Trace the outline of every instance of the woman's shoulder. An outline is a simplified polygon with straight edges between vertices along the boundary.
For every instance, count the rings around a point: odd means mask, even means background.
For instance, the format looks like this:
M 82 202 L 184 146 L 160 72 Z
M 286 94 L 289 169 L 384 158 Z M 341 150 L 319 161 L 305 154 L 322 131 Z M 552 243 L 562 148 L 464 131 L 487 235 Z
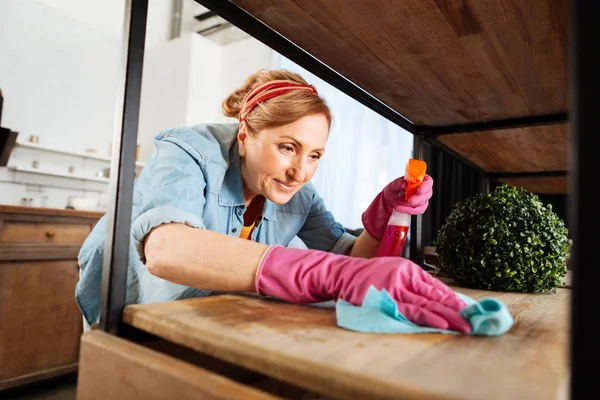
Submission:
M 237 140 L 238 124 L 234 123 L 224 123 L 222 124 L 202 124 L 166 130 L 159 132 L 154 139 L 156 141 L 171 142 L 182 148 L 192 156 L 198 159 L 203 159 L 226 166 L 228 164 L 230 151 Z

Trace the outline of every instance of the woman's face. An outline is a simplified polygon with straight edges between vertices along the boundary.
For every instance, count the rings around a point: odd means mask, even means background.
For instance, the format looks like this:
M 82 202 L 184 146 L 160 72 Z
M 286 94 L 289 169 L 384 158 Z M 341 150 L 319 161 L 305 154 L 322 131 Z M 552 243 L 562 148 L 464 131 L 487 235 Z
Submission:
M 292 124 L 263 130 L 254 135 L 249 135 L 243 130 L 238 133 L 239 148 L 242 159 L 242 177 L 244 185 L 244 193 L 247 205 L 256 195 L 262 195 L 271 201 L 280 204 L 286 204 L 299 189 L 312 178 L 324 152 L 329 130 L 326 117 L 320 114 L 303 117 Z

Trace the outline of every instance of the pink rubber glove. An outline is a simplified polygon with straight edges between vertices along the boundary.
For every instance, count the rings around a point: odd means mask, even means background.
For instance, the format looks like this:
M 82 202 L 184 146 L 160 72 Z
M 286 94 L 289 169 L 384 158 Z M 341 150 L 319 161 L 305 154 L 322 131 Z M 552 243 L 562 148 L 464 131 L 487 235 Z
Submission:
M 427 208 L 433 193 L 433 180 L 429 175 L 425 175 L 424 179 L 414 195 L 407 200 L 405 198 L 405 190 L 407 183 L 403 177 L 396 179 L 386 186 L 376 197 L 367 209 L 362 215 L 362 221 L 365 229 L 374 239 L 381 240 L 384 234 L 389 219 L 394 209 L 400 212 L 412 215 L 423 214 Z
M 419 325 L 468 333 L 471 329 L 469 322 L 458 313 L 467 305 L 447 286 L 411 261 L 400 257 L 383 257 L 368 259 L 339 255 L 322 251 L 297 249 L 275 246 L 268 249 L 258 268 L 256 278 L 256 290 L 258 294 L 276 297 L 294 303 L 308 303 L 342 299 L 360 307 L 368 289 L 372 284 L 377 290 L 385 289 L 397 302 L 399 310 L 408 320 Z

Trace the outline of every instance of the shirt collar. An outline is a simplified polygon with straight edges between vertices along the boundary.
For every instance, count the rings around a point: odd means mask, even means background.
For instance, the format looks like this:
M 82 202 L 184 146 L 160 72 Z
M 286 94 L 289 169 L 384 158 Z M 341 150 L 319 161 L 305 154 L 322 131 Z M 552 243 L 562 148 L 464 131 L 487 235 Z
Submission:
M 243 187 L 241 171 L 241 160 L 239 152 L 239 147 L 237 141 L 236 141 L 231 148 L 229 156 L 229 165 L 224 178 L 223 184 L 219 193 L 218 200 L 220 206 L 245 206 L 245 201 L 243 191 Z M 263 211 L 263 217 L 268 220 L 276 220 L 275 204 L 267 199 L 266 199 Z

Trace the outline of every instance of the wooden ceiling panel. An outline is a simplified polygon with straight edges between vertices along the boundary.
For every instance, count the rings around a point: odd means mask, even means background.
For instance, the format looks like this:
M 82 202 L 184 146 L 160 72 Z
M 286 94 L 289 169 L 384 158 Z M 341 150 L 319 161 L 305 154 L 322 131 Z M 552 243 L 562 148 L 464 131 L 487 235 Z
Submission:
M 504 0 L 485 1 L 479 0 L 404 0 L 400 1 L 378 0 L 233 0 L 236 4 L 418 125 L 439 126 L 567 112 L 567 34 L 568 0 L 546 0 L 526 1 Z
M 564 171 L 568 169 L 568 124 L 556 125 L 500 130 L 438 136 L 437 139 L 487 172 L 528 172 L 551 171 Z
M 563 194 L 568 193 L 568 177 L 520 177 L 516 178 L 501 178 L 500 181 L 509 185 L 519 188 L 524 188 L 536 194 Z

